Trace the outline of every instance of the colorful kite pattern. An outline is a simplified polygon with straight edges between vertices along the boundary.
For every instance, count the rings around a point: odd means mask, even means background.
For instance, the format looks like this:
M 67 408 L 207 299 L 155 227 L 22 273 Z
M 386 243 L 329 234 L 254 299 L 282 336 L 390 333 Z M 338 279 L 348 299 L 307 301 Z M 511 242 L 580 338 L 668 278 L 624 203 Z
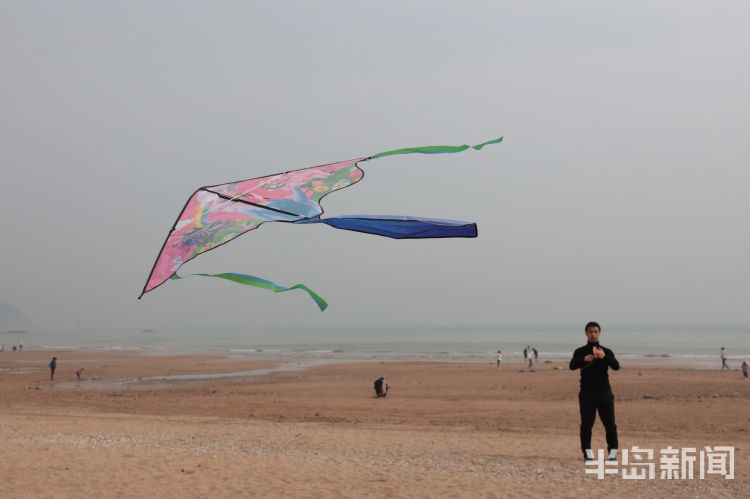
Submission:
M 319 201 L 326 195 L 359 182 L 364 174 L 357 163 L 389 155 L 415 153 L 432 154 L 464 151 L 471 146 L 458 146 L 432 146 L 388 151 L 370 156 L 257 178 L 199 188 L 192 194 L 175 223 L 165 241 L 139 298 L 171 278 L 180 278 L 175 274 L 183 264 L 201 254 L 226 243 L 266 222 L 277 221 L 292 223 L 323 223 L 336 228 L 400 238 L 477 237 L 475 223 L 415 217 L 366 215 L 319 218 L 323 211 Z M 302 289 L 308 292 L 323 311 L 327 305 L 324 300 L 304 285 L 298 284 L 287 288 L 266 280 L 243 274 L 193 274 L 202 276 L 218 277 L 279 292 L 294 289 Z M 471 147 L 478 150 L 486 145 L 501 142 L 503 137 Z

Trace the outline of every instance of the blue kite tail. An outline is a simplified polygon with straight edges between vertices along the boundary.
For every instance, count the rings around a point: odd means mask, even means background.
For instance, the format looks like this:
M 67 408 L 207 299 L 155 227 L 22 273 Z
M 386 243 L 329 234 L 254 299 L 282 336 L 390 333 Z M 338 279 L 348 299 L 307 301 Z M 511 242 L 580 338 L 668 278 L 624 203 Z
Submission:
M 293 222 L 298 224 L 321 223 L 340 229 L 379 235 L 396 239 L 441 238 L 457 237 L 470 238 L 477 237 L 478 233 L 476 224 L 472 222 L 401 216 L 375 215 L 353 215 L 321 219 L 317 217 Z

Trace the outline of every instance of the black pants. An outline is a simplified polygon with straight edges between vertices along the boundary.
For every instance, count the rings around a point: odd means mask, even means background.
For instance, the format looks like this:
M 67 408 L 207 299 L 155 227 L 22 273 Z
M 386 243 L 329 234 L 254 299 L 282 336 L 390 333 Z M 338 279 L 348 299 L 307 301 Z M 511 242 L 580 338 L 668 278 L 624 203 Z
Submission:
M 610 390 L 598 391 L 593 391 L 582 389 L 579 393 L 579 403 L 581 418 L 580 434 L 581 448 L 584 451 L 591 448 L 592 429 L 594 424 L 597 410 L 606 432 L 606 438 L 608 449 L 618 448 L 618 443 L 617 430 L 615 422 L 614 403 L 614 396 Z

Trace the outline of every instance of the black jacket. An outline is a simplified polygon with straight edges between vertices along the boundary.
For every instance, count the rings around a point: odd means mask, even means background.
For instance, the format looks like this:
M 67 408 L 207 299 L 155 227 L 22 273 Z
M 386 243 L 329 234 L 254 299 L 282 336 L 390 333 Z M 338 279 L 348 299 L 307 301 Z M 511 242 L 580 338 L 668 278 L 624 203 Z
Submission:
M 580 385 L 582 390 L 600 391 L 611 390 L 608 375 L 608 369 L 619 370 L 620 366 L 612 350 L 595 343 L 589 343 L 575 350 L 569 365 L 570 370 L 581 369 L 581 380 Z M 597 346 L 603 350 L 605 354 L 604 359 L 594 359 L 588 363 L 583 360 L 585 356 L 593 353 L 593 346 Z

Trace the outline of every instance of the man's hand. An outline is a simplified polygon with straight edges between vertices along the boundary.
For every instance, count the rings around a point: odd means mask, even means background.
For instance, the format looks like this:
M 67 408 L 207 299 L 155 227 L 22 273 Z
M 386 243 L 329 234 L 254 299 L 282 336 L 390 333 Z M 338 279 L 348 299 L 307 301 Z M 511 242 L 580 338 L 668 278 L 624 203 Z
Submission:
M 588 362 L 586 363 L 593 361 L 594 359 L 595 358 L 593 354 L 588 354 L 583 358 L 584 362 Z
M 601 348 L 595 346 L 594 348 L 593 346 L 593 356 L 598 359 L 602 359 L 605 357 L 605 353 L 604 352 Z

